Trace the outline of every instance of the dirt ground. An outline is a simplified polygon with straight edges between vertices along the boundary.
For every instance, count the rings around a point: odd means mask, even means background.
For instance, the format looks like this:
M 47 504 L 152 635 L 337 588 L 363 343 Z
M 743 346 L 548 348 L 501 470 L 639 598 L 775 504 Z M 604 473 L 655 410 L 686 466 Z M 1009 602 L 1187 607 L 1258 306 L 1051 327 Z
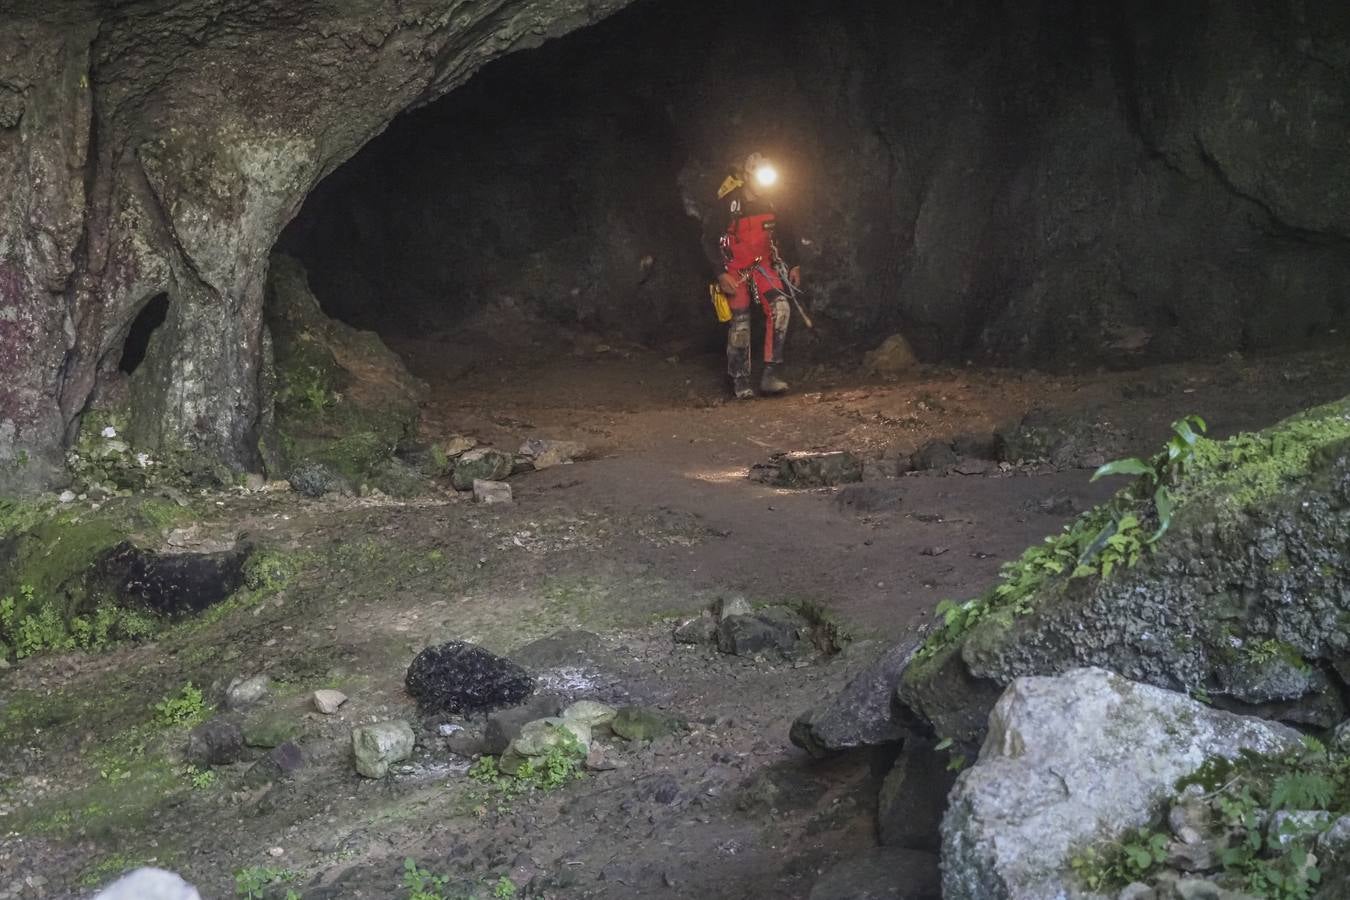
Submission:
M 235 492 L 199 500 L 191 540 L 244 541 L 288 561 L 292 576 L 139 646 L 30 659 L 0 674 L 0 898 L 84 896 L 128 866 L 149 861 L 184 873 L 208 898 L 235 896 L 237 874 L 265 866 L 278 878 L 261 896 L 406 897 L 404 859 L 448 878 L 443 897 L 511 896 L 574 897 L 806 898 L 822 870 L 873 843 L 875 791 L 888 762 L 883 752 L 813 763 L 786 740 L 795 715 L 843 684 L 889 640 L 925 622 L 937 600 L 977 594 L 1007 560 L 1110 491 L 1083 470 L 987 463 L 967 475 L 929 471 L 868 480 L 860 487 L 792 492 L 748 480 L 747 470 L 779 450 L 848 449 L 875 460 L 905 457 L 932 437 L 987 436 L 1039 405 L 1110 423 L 1141 451 L 1160 443 L 1172 418 L 1200 412 L 1219 435 L 1260 427 L 1301 408 L 1350 393 L 1350 367 L 1343 349 L 1122 372 L 1062 375 L 969 368 L 924 368 L 889 381 L 863 377 L 849 366 L 801 368 L 787 398 L 728 403 L 717 356 L 673 348 L 610 347 L 588 336 L 544 335 L 502 346 L 467 334 L 456 342 L 435 337 L 390 342 L 432 388 L 423 428 L 428 439 L 459 432 L 512 450 L 528 436 L 580 440 L 592 451 L 587 461 L 513 478 L 514 504 L 480 507 L 449 490 L 409 503 L 377 497 L 307 500 L 285 491 Z M 465 777 L 470 761 L 447 750 L 440 726 L 482 722 L 419 717 L 401 685 L 406 665 L 421 647 L 454 637 L 522 659 L 558 694 L 671 709 L 690 721 L 689 731 L 646 745 L 606 744 L 613 768 L 551 792 L 505 798 Z M 295 729 L 306 763 L 292 778 L 259 785 L 243 763 L 219 769 L 207 783 L 182 765 L 185 728 L 156 726 L 150 708 L 191 680 L 215 704 L 234 676 L 271 675 L 274 690 L 250 718 L 282 718 Z M 758 603 L 809 602 L 853 638 L 841 654 L 807 663 L 733 657 L 672 642 L 672 625 L 732 593 Z M 392 718 L 413 720 L 420 737 L 415 758 L 384 781 L 357 777 L 349 760 L 352 726 Z M 307 702 L 318 687 L 338 687 L 352 699 L 334 716 L 320 716 Z

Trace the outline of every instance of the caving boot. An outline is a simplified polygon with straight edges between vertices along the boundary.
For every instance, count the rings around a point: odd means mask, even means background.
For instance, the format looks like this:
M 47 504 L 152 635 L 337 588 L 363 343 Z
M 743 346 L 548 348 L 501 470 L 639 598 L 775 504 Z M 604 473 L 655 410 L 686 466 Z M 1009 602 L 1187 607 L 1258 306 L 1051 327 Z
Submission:
M 736 376 L 733 380 L 733 389 L 734 397 L 738 400 L 754 399 L 755 393 L 751 386 L 749 377 L 745 376 Z
M 766 395 L 776 395 L 784 393 L 789 389 L 789 385 L 777 375 L 777 364 L 771 364 L 766 366 L 762 374 L 760 384 L 760 392 Z

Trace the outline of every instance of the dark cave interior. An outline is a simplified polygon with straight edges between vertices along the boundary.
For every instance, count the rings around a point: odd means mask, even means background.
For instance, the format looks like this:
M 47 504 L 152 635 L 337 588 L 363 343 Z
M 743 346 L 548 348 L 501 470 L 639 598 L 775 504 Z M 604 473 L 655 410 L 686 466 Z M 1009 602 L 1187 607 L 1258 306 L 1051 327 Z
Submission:
M 774 157 L 787 174 L 776 201 L 805 240 L 790 251 L 803 266 L 820 330 L 792 335 L 796 359 L 867 349 L 899 330 L 925 359 L 1123 366 L 1299 346 L 1326 335 L 1345 316 L 1350 246 L 1337 231 L 1300 220 L 1241 185 L 1313 164 L 1329 148 L 1307 138 L 1267 139 L 1259 162 L 1205 118 L 1211 105 L 1235 93 L 1225 55 L 1258 40 L 1284 52 L 1296 29 L 1288 11 L 1269 11 L 1265 35 L 1221 34 L 1232 46 L 1205 46 L 1201 19 L 1163 4 L 1053 0 L 1016 9 L 990 1 L 942 10 L 909 3 L 751 2 L 710 8 L 644 0 L 598 25 L 495 62 L 462 89 L 401 117 L 314 191 L 278 245 L 304 262 L 323 308 L 342 320 L 389 335 L 445 335 L 476 314 L 510 327 L 501 306 L 527 310 L 536 320 L 657 345 L 676 336 L 714 348 L 720 338 L 703 289 L 713 271 L 701 246 L 701 216 L 716 218 L 715 188 L 736 160 L 755 149 Z M 1267 103 L 1314 70 L 1283 63 L 1262 79 L 1269 98 L 1243 95 L 1232 102 Z

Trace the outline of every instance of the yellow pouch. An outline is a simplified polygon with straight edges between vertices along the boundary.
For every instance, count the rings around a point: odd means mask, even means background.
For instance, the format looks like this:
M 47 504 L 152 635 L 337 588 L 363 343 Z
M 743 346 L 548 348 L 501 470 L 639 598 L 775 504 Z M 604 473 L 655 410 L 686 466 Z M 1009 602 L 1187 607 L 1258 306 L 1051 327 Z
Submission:
M 717 319 L 719 323 L 723 323 L 728 322 L 732 319 L 732 315 L 728 299 L 718 284 L 714 283 L 709 286 L 711 297 Z

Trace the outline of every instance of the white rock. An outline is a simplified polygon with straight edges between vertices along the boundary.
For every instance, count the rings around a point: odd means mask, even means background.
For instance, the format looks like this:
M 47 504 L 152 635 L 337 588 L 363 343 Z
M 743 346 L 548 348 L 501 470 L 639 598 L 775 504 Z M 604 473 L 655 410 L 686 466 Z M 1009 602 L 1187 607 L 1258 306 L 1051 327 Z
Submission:
M 348 699 L 346 695 L 339 691 L 328 689 L 315 690 L 312 697 L 315 708 L 321 713 L 328 715 L 334 714 Z
M 511 485 L 505 482 L 489 481 L 475 479 L 473 483 L 473 491 L 475 502 L 489 504 L 508 503 L 512 502 L 513 497 Z
M 63 490 L 59 496 L 59 502 L 64 504 L 73 502 L 76 498 L 77 495 L 71 490 Z
M 245 679 L 237 677 L 231 681 L 226 691 L 226 707 L 231 710 L 237 710 L 251 705 L 261 700 L 269 692 L 271 683 L 270 677 L 264 674 L 260 674 Z
M 199 892 L 176 874 L 160 869 L 142 868 L 129 873 L 107 887 L 95 896 L 93 900 L 201 900 Z
M 383 778 L 388 772 L 390 765 L 410 757 L 414 747 L 415 737 L 410 725 L 404 721 L 387 721 L 359 727 L 352 730 L 352 742 L 356 769 L 359 774 L 372 778 Z
M 946 900 L 1055 900 L 1076 895 L 1067 860 L 1082 847 L 1148 824 L 1173 793 L 1175 783 L 1216 755 L 1234 759 L 1244 748 L 1260 753 L 1286 752 L 1301 746 L 1297 732 L 1278 724 L 1210 709 L 1184 695 L 1129 681 L 1100 668 L 1074 670 L 1061 676 L 1019 678 L 1009 686 L 990 714 L 988 734 L 977 764 L 961 775 L 952 791 L 942 825 L 943 895 Z
M 115 438 L 117 437 L 117 430 L 112 426 L 107 426 L 101 431 L 101 436 L 108 439 Z

